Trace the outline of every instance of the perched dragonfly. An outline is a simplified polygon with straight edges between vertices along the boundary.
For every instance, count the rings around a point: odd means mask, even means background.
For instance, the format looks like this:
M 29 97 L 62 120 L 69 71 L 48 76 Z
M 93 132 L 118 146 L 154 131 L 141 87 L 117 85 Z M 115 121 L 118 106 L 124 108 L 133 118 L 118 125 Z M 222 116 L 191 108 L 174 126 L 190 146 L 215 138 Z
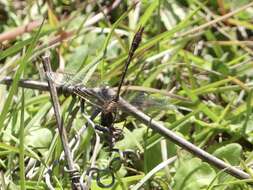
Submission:
M 164 109 L 164 110 L 169 109 L 183 109 L 185 108 L 175 105 L 178 102 L 189 102 L 189 100 L 185 97 L 173 94 L 166 91 L 145 87 L 139 86 L 133 86 L 129 85 L 127 86 L 123 86 L 121 91 L 120 96 L 139 109 L 144 110 L 142 109 L 154 111 Z M 92 96 L 92 98 L 89 94 L 81 93 L 82 89 L 78 87 L 82 87 L 82 78 L 76 79 L 75 78 L 75 82 L 72 82 L 73 74 L 68 73 L 56 72 L 52 72 L 51 75 L 52 80 L 59 86 L 61 87 L 76 86 L 77 88 L 74 90 L 76 95 L 84 99 L 87 99 L 84 97 L 89 96 L 90 98 L 86 101 L 98 108 L 103 109 L 103 103 L 110 101 L 115 97 L 115 95 L 107 94 L 107 89 L 111 88 L 102 83 L 101 85 L 99 74 L 95 73 L 94 76 L 90 77 L 90 81 L 86 82 L 84 86 L 90 88 L 101 91 L 99 93 L 101 100 L 98 100 Z M 117 87 L 114 87 L 113 90 L 117 89 Z
M 112 95 L 107 94 L 106 88 L 102 88 L 100 96 L 102 98 L 99 103 L 96 99 L 90 103 L 97 107 L 101 110 L 101 125 L 110 133 L 108 134 L 114 136 L 119 133 L 116 130 L 113 126 L 115 120 L 117 105 L 120 95 L 122 86 L 124 83 L 128 68 L 133 56 L 141 41 L 142 35 L 144 29 L 142 26 L 137 32 L 134 37 L 131 45 L 125 65 L 116 93 Z M 167 106 L 167 108 L 175 108 L 169 103 L 168 99 L 160 99 L 150 98 L 145 92 L 141 92 L 136 96 L 132 96 L 132 100 L 131 103 L 136 106 L 142 106 L 147 105 L 145 106 L 153 107 L 157 106 L 159 107 L 163 106 Z M 53 72 L 49 75 L 54 82 L 59 85 L 70 85 L 73 83 L 77 83 L 82 81 L 81 78 L 78 82 L 77 78 L 66 73 L 55 73 Z M 74 89 L 74 93 L 78 96 L 85 99 L 88 94 L 85 94 L 78 86 Z M 89 82 L 84 86 L 89 87 Z M 99 80 L 89 80 L 93 82 Z M 74 79 L 71 83 L 71 81 L 74 77 Z M 95 86 L 94 84 L 91 86 Z

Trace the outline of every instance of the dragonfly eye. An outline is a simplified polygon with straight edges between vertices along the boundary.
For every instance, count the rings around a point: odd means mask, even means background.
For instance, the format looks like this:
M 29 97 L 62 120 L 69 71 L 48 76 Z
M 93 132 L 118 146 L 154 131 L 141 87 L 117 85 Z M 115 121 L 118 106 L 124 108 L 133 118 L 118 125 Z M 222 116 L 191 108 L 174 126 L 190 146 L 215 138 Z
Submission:
M 109 101 L 113 99 L 114 98 L 114 94 L 113 94 L 108 90 L 111 88 L 107 87 L 104 87 L 100 89 L 100 94 L 103 98 L 105 101 Z
M 104 87 L 101 88 L 101 93 L 106 95 L 107 94 L 108 94 L 107 90 L 108 92 L 108 88 Z

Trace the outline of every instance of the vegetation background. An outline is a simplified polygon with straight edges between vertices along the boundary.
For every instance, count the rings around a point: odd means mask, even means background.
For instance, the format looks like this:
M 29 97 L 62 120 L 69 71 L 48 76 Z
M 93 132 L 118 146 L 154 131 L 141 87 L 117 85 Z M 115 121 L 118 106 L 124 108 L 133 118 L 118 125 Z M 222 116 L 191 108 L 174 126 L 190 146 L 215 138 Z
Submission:
M 154 119 L 162 122 L 165 126 L 194 144 L 232 165 L 239 166 L 252 176 L 253 120 L 252 112 L 253 32 L 253 6 L 250 0 L 233 1 L 225 0 L 143 0 L 139 2 L 131 0 L 100 1 L 44 0 L 31 1 L 11 0 L 0 0 L 0 40 L 1 44 L 0 59 L 0 78 L 2 82 L 8 75 L 14 79 L 12 86 L 0 85 L 0 189 L 71 189 L 71 181 L 66 168 L 66 161 L 62 155 L 63 150 L 56 126 L 56 122 L 49 93 L 42 91 L 18 88 L 18 81 L 23 78 L 44 81 L 40 56 L 49 50 L 53 71 L 69 73 L 72 78 L 82 78 L 84 84 L 94 86 L 106 85 L 117 87 L 133 36 L 140 26 L 144 27 L 143 39 L 128 70 L 126 84 L 132 98 L 142 103 L 140 109 Z M 150 129 L 132 116 L 119 112 L 114 127 L 123 130 L 124 138 L 114 145 L 118 150 L 133 152 L 134 156 L 122 162 L 116 162 L 112 166 L 112 160 L 119 157 L 118 153 L 109 151 L 102 134 L 99 142 L 92 125 L 88 125 L 84 133 L 79 137 L 78 146 L 71 147 L 75 164 L 86 180 L 88 168 L 93 164 L 101 171 L 91 182 L 91 189 L 103 189 L 99 183 L 110 184 L 112 179 L 109 167 L 113 169 L 116 180 L 108 189 L 172 189 L 176 190 L 221 189 L 252 189 L 244 180 L 237 179 L 231 176 L 194 156 Z M 70 140 L 74 138 L 80 128 L 84 126 L 92 112 L 92 106 L 87 102 L 84 113 L 72 111 L 80 105 L 73 101 L 73 96 L 59 96 L 61 107 L 61 114 Z M 150 101 L 135 98 L 138 93 L 144 98 L 148 97 Z M 169 92 L 184 98 L 170 98 Z M 240 12 L 233 12 L 244 5 Z M 99 124 L 99 116 L 93 122 Z M 77 84 L 76 79 L 71 84 Z M 92 160 L 94 153 L 96 158 Z

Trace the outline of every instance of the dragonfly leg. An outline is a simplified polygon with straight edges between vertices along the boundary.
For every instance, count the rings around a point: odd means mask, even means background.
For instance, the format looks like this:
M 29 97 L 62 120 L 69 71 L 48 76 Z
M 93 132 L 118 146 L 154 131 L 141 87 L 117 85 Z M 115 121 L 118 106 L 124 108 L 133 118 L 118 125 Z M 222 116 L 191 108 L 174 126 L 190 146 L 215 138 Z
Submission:
M 95 129 L 104 133 L 109 133 L 110 132 L 109 128 L 101 126 L 102 125 L 95 125 Z
M 113 134 L 113 138 L 114 137 L 116 141 L 122 140 L 124 138 L 123 131 L 122 129 L 114 128 Z
M 84 99 L 80 99 L 80 103 L 81 113 L 84 113 L 85 101 Z
M 113 186 L 115 182 L 115 177 L 113 172 L 110 168 L 100 169 L 94 167 L 87 169 L 86 175 L 89 175 L 91 172 L 91 176 L 96 179 L 97 185 L 102 188 L 109 188 Z M 110 183 L 105 184 L 105 183 L 102 182 L 105 176 L 110 177 L 108 178 L 112 178 L 111 179 Z

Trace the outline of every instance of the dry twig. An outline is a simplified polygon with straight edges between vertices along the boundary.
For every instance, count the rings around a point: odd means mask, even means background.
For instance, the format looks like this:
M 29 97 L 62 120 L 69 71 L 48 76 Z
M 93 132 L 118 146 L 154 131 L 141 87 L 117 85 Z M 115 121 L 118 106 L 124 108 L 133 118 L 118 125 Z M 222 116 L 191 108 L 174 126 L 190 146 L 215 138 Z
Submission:
M 64 128 L 62 119 L 60 113 L 60 106 L 58 98 L 57 91 L 56 86 L 55 88 L 53 81 L 49 78 L 51 77 L 47 77 L 48 84 L 49 89 L 51 97 L 55 115 L 56 119 L 57 126 L 62 144 L 65 155 L 68 165 L 68 169 L 71 175 L 72 183 L 72 189 L 80 190 L 83 189 L 85 189 L 80 186 L 79 179 L 79 174 L 76 170 L 74 164 L 73 157 L 72 159 L 71 153 L 68 142 L 67 135 L 65 128 Z M 50 57 L 47 53 L 42 59 L 44 70 L 46 74 L 46 76 L 48 76 L 48 73 L 52 71 L 51 68 L 50 61 Z
M 1 34 L 0 35 L 0 42 L 1 42 L 8 40 L 12 40 L 16 38 L 18 36 L 23 34 L 24 33 L 28 33 L 32 31 L 36 28 L 40 26 L 42 23 L 42 21 L 33 21 L 24 26 L 20 26 L 16 28 L 9 31 L 5 32 Z

